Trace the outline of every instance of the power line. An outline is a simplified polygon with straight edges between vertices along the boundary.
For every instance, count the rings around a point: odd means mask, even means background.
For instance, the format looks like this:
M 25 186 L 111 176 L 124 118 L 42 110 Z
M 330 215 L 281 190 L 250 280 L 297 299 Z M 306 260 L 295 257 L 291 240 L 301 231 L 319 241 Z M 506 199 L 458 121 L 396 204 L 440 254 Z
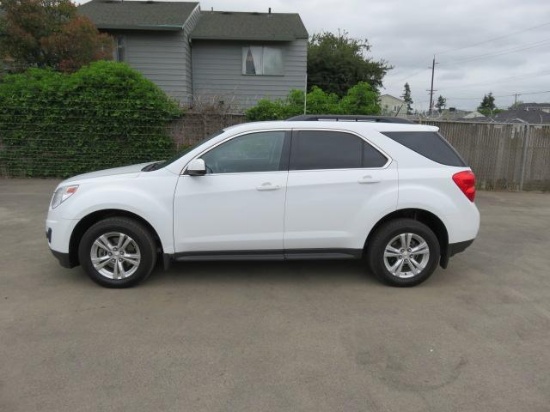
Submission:
M 442 65 L 454 65 L 458 64 L 477 60 L 482 59 L 494 57 L 506 54 L 513 53 L 534 48 L 542 46 L 550 43 L 550 39 L 546 39 L 532 43 L 524 43 L 526 44 L 516 46 L 510 49 L 492 52 L 484 54 L 461 60 L 456 61 L 452 61 L 448 63 L 442 63 Z M 528 47 L 522 47 L 524 46 L 530 46 Z
M 514 97 L 517 95 L 525 96 L 526 95 L 534 95 L 545 94 L 550 93 L 550 89 L 549 91 L 535 92 L 518 92 L 513 94 L 501 95 L 493 95 L 494 98 L 510 97 Z M 478 96 L 476 97 L 447 97 L 447 99 L 458 100 L 478 100 L 481 98 Z
M 474 47 L 491 42 L 505 38 L 517 35 L 517 34 L 536 29 L 545 26 L 550 25 L 550 22 L 530 27 L 517 31 L 504 35 L 487 40 L 470 45 L 448 50 L 443 51 L 435 54 L 439 55 L 456 51 Z
M 423 69 L 421 70 L 420 70 L 411 75 L 401 78 L 394 80 L 396 82 L 400 82 L 405 81 L 409 79 L 427 71 L 431 69 Z
M 522 78 L 526 80 L 531 80 L 531 76 L 544 77 L 550 73 L 550 70 L 545 72 L 536 72 L 526 73 L 519 75 L 510 76 L 489 81 L 482 82 L 476 83 L 462 83 L 458 86 L 447 87 L 440 89 L 441 91 L 445 90 L 459 89 L 468 88 L 499 83 L 503 81 L 511 80 L 513 79 Z
M 514 36 L 521 33 L 537 29 L 538 28 L 550 25 L 550 21 L 542 24 L 530 27 L 520 30 L 504 35 L 493 38 L 467 46 L 451 49 L 436 53 L 434 54 L 439 55 L 470 48 L 505 38 Z M 461 63 L 475 60 L 487 57 L 494 57 L 502 54 L 511 53 L 532 48 L 541 46 L 542 44 L 522 49 L 507 51 L 498 52 L 495 54 L 489 53 L 460 61 L 455 62 L 451 62 L 451 64 Z M 422 69 L 410 75 L 396 79 L 395 82 L 401 82 L 409 79 L 427 71 L 428 69 Z M 537 44 L 541 41 L 533 43 L 527 43 L 523 45 L 532 44 Z M 542 41 L 546 42 L 548 39 Z M 445 66 L 445 63 L 441 64 Z

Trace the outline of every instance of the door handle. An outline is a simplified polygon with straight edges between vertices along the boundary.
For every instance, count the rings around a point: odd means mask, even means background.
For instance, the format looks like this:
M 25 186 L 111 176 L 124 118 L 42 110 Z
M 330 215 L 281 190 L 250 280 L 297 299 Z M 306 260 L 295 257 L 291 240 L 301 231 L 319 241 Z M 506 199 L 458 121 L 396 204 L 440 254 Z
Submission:
M 369 184 L 376 183 L 380 183 L 381 180 L 379 179 L 374 178 L 370 175 L 365 175 L 367 176 L 364 176 L 358 180 L 358 183 L 363 184 Z
M 282 187 L 279 185 L 273 185 L 272 183 L 268 182 L 267 182 L 255 188 L 259 191 L 271 191 L 280 189 Z

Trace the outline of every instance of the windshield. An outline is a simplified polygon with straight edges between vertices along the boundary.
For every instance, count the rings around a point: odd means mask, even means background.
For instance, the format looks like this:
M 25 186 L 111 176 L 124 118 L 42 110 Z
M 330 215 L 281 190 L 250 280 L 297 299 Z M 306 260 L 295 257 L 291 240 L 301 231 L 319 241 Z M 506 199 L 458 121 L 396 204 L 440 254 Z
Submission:
M 190 146 L 185 148 L 183 151 L 179 152 L 175 155 L 167 160 L 162 161 L 153 163 L 146 166 L 141 171 L 150 171 L 157 170 L 161 168 L 165 167 L 179 159 L 197 147 L 206 142 L 223 133 L 225 130 L 221 129 L 194 144 Z

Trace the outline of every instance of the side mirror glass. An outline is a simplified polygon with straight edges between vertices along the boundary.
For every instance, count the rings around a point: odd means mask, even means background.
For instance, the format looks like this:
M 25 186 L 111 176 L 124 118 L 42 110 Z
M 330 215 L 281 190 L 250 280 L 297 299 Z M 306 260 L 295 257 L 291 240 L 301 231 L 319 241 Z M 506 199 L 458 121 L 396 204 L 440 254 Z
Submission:
M 206 174 L 206 165 L 204 160 L 199 158 L 195 159 L 190 162 L 187 168 L 186 174 L 190 175 L 191 176 L 201 176 Z

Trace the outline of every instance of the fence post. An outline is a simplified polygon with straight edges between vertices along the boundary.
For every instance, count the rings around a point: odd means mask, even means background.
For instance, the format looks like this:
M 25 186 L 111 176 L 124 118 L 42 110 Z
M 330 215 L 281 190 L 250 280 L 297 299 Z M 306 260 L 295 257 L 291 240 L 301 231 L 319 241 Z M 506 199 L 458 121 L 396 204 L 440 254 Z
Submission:
M 520 179 L 519 190 L 522 191 L 523 189 L 525 177 L 527 158 L 527 151 L 529 143 L 530 137 L 530 132 L 531 126 L 528 122 L 525 125 L 526 130 L 525 134 L 524 141 L 522 156 L 521 168 Z

